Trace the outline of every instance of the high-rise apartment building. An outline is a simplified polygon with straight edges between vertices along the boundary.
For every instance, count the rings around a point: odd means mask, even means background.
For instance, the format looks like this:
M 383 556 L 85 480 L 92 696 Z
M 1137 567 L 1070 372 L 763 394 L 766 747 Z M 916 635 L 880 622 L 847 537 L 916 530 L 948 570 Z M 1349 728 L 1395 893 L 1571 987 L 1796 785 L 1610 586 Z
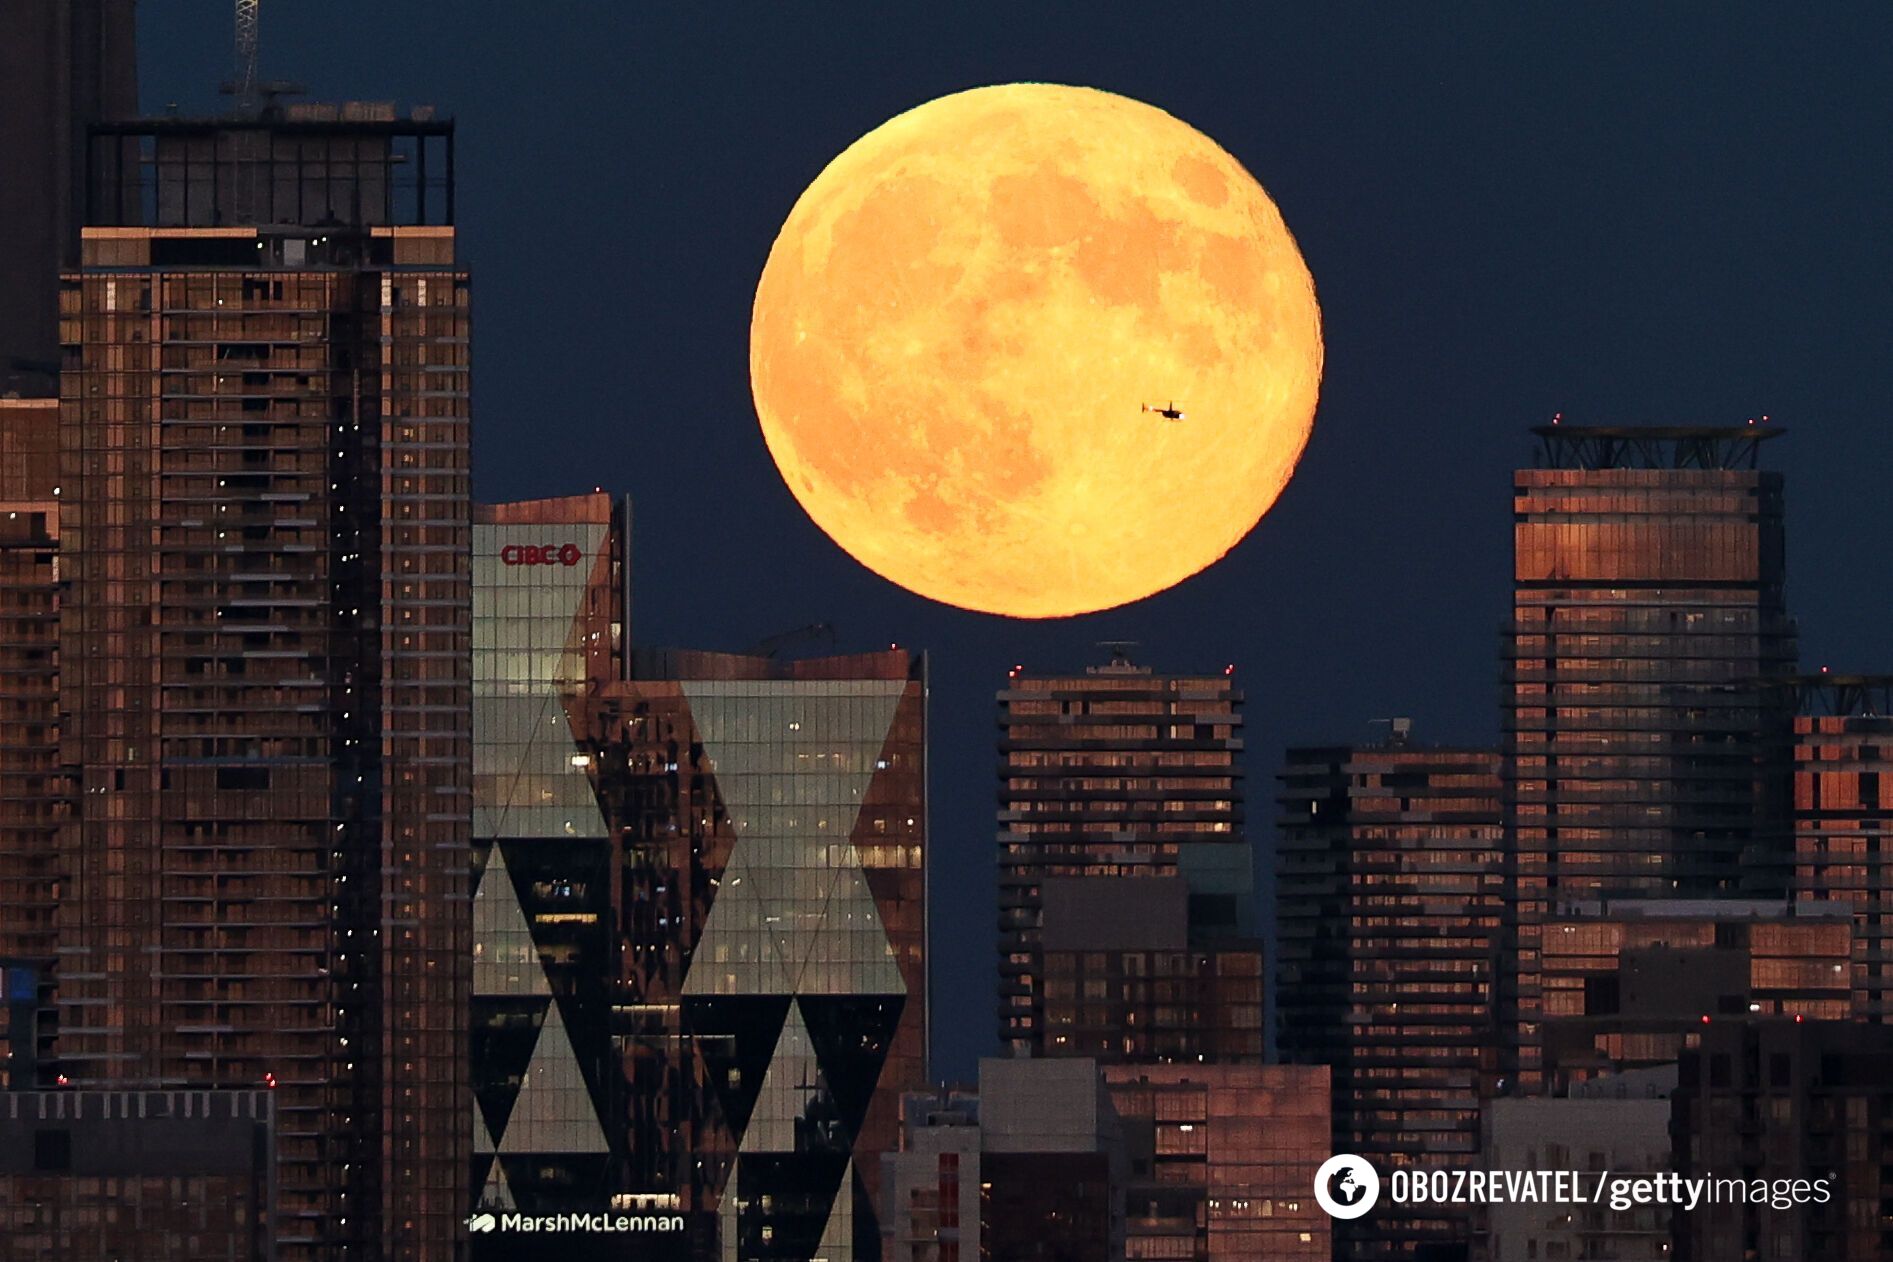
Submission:
M 1334 1151 L 1361 1154 L 1385 1174 L 1400 1168 L 1480 1168 L 1480 1100 L 1497 1078 L 1499 1037 L 1495 1006 L 1505 910 L 1498 754 L 1490 749 L 1434 748 L 1411 742 L 1407 720 L 1396 720 L 1382 744 L 1290 748 L 1280 779 L 1277 884 L 1277 1042 L 1284 1061 L 1332 1067 Z M 1465 1241 L 1465 1211 L 1441 1205 L 1428 1212 L 1386 1210 L 1335 1227 L 1348 1257 L 1413 1257 L 1418 1250 Z
M 51 1064 L 53 1031 L 52 988 L 59 865 L 57 841 L 61 822 L 71 808 L 70 785 L 62 773 L 58 745 L 59 471 L 58 400 L 0 398 L 0 732 L 0 903 L 0 967 L 10 967 L 6 1001 L 11 1014 L 9 1044 L 20 1051 L 8 1056 L 6 1081 L 15 1088 L 29 1088 Z M 29 979 L 35 998 L 30 1009 L 19 990 Z
M 468 1142 L 465 1037 L 471 952 L 468 886 L 471 771 L 468 276 L 455 260 L 450 122 L 374 106 L 299 106 L 259 119 L 163 119 L 94 128 L 82 265 L 64 276 L 60 298 L 60 748 L 77 806 L 59 829 L 58 1070 L 78 1086 L 273 1088 L 277 1133 L 276 1247 L 283 1259 L 450 1259 L 463 1235 Z
M 134 0 L 24 0 L 0 6 L 0 394 L 56 397 L 60 359 L 57 320 L 60 270 L 77 265 L 86 181 L 87 127 L 94 122 L 132 117 L 137 111 Z
M 1794 725 L 1793 895 L 1797 902 L 1838 903 L 1850 910 L 1855 926 L 1851 981 L 1856 1019 L 1893 1025 L 1893 677 L 1812 675 L 1793 682 L 1800 701 Z
M 1253 857 L 1243 831 L 1239 768 L 1241 695 L 1229 675 L 1164 675 L 1132 663 L 1120 648 L 1109 663 L 1075 676 L 1039 676 L 1017 668 L 1000 694 L 999 834 L 1000 1026 L 1002 1040 L 1015 1054 L 1074 1055 L 1125 1061 L 1261 1060 L 1263 1047 L 1260 945 L 1252 935 Z
M 1595 428 L 1555 424 L 1538 428 L 1539 461 L 1514 478 L 1514 609 L 1504 637 L 1502 728 L 1510 854 L 1516 891 L 1516 980 L 1504 999 L 1516 1027 L 1515 1086 L 1531 1091 L 1538 1083 L 1539 936 L 1545 918 L 1573 900 L 1720 897 L 1739 890 L 1778 895 L 1786 885 L 1788 711 L 1762 679 L 1793 671 L 1796 633 L 1785 609 L 1781 476 L 1758 468 L 1759 448 L 1781 431 L 1765 424 L 1731 428 Z
M 626 649 L 626 511 L 604 495 L 483 507 L 475 533 L 475 829 L 480 866 L 474 909 L 474 1204 L 499 1224 L 474 1239 L 476 1256 L 574 1258 L 593 1245 L 623 1248 L 623 1237 L 594 1241 L 509 1230 L 504 1215 L 621 1212 L 644 1224 L 638 1248 L 652 1256 L 794 1262 L 878 1258 L 881 1238 L 874 1205 L 883 1154 L 896 1146 L 901 1095 L 925 1084 L 925 662 L 902 651 L 814 659 Z

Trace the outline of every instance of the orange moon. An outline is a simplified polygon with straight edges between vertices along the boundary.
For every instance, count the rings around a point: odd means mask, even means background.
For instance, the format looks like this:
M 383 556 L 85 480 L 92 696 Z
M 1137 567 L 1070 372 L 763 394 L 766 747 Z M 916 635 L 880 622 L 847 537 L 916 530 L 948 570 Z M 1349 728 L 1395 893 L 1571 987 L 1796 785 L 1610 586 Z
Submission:
M 798 199 L 772 247 L 755 296 L 750 345 L 751 387 L 766 443 L 788 487 L 816 524 L 861 564 L 911 591 L 961 608 L 1025 618 L 1063 617 L 1122 605 L 1164 590 L 1213 564 L 1252 529 L 1290 479 L 1312 428 L 1322 364 L 1320 317 L 1310 274 L 1277 208 L 1249 172 L 1210 139 L 1159 109 L 1106 92 L 1043 83 L 980 88 L 931 101 L 872 130 L 832 161 Z

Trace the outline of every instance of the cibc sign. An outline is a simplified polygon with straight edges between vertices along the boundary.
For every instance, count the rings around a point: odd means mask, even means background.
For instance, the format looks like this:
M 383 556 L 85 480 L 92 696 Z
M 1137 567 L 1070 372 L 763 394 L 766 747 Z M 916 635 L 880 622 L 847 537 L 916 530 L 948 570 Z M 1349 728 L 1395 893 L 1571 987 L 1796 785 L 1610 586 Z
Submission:
M 501 563 L 506 566 L 561 566 L 570 567 L 578 565 L 584 555 L 582 549 L 575 543 L 562 544 L 509 544 L 502 547 L 499 554 Z

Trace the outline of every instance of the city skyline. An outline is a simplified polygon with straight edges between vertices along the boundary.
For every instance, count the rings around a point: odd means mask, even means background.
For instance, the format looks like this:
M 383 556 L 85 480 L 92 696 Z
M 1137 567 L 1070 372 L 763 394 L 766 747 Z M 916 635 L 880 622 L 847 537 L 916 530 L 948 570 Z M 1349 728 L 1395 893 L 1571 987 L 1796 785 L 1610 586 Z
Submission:
M 888 14 L 570 12 L 483 25 L 484 0 L 382 11 L 346 0 L 325 15 L 269 12 L 262 110 L 211 96 L 230 15 L 140 14 L 140 116 L 89 127 L 82 248 L 58 273 L 59 399 L 0 393 L 0 707 L 21 729 L 0 751 L 0 1071 L 32 1139 L 0 1174 L 0 1199 L 113 1232 L 121 1142 L 154 1250 L 191 1253 L 209 1183 L 158 1199 L 158 1147 L 182 1135 L 180 1177 L 228 1181 L 239 1248 L 280 1256 L 508 1256 L 519 1214 L 655 1214 L 668 1254 L 833 1262 L 911 1243 L 915 1262 L 960 1262 L 956 1208 L 989 1157 L 1019 1246 L 1067 1214 L 1018 1176 L 1051 1153 L 1083 1183 L 1071 1223 L 1123 1234 L 1122 1257 L 1247 1257 L 1265 1231 L 1295 1252 L 1342 1257 L 1452 1262 L 1634 1239 L 1638 1254 L 1875 1257 L 1893 1241 L 1888 943 L 1892 656 L 1877 621 L 1893 529 L 1876 476 L 1893 459 L 1883 207 L 1893 185 L 1868 145 L 1893 67 L 1865 31 L 1752 14 L 1723 27 L 1554 15 L 1101 17 L 1090 27 Z M 982 82 L 1095 85 L 1199 123 L 1268 186 L 1304 250 L 1322 301 L 1328 371 L 1310 452 L 1277 510 L 1222 561 L 1167 592 L 1093 615 L 1035 622 L 930 604 L 861 569 L 816 528 L 769 459 L 743 360 L 758 270 L 788 206 L 835 151 L 902 108 Z M 1819 1175 L 1841 1198 L 1702 1216 L 1432 1212 L 1405 1191 L 1427 1170 L 1512 1168 Z M 8 285 L 0 368 L 39 372 L 30 287 Z M 1176 259 L 1109 224 L 1092 228 L 1156 285 Z M 1043 1146 L 1034 1081 L 1072 1093 L 1074 1131 Z M 86 0 L 63 0 L 54 23 L 83 50 Z M 0 133 L 37 171 L 50 151 Z
M 1412 714 L 1431 739 L 1471 745 L 1496 741 L 1496 643 L 1507 606 L 1509 477 L 1530 458 L 1529 428 L 1561 410 L 1571 422 L 1725 424 L 1766 413 L 1789 430 L 1768 455 L 1787 480 L 1790 596 L 1807 668 L 1879 670 L 1868 601 L 1850 558 L 1893 552 L 1893 521 L 1861 514 L 1893 436 L 1870 419 L 1893 405 L 1870 349 L 1893 338 L 1893 303 L 1866 279 L 1892 265 L 1876 208 L 1893 199 L 1893 176 L 1856 141 L 1893 122 L 1893 104 L 1869 89 L 1888 57 L 1870 34 L 1744 10 L 1719 27 L 1658 15 L 1621 28 L 1571 15 L 1231 15 L 1216 27 L 1118 13 L 1075 28 L 1039 13 L 947 20 L 836 7 L 822 26 L 788 14 L 518 12 L 493 5 L 342 6 L 266 13 L 265 77 L 302 80 L 323 100 L 401 94 L 459 118 L 463 251 L 482 276 L 476 496 L 491 501 L 605 488 L 634 496 L 634 579 L 643 641 L 740 648 L 783 629 L 826 620 L 854 647 L 911 644 L 932 649 L 938 779 L 982 786 L 990 770 L 988 693 L 1011 665 L 1071 671 L 1096 660 L 1096 641 L 1128 638 L 1168 668 L 1216 669 L 1233 660 L 1250 700 L 1249 774 L 1266 778 L 1286 744 L 1355 739 L 1370 719 Z M 1034 78 L 1088 84 L 1147 100 L 1197 124 L 1258 173 L 1294 227 L 1328 318 L 1328 372 L 1313 439 L 1296 477 L 1262 527 L 1207 574 L 1140 605 L 1057 624 L 1031 625 L 945 610 L 894 589 L 844 557 L 799 512 L 759 442 L 744 365 L 750 302 L 770 240 L 796 196 L 833 153 L 903 107 L 979 82 Z M 968 796 L 939 806 L 942 853 L 958 860 L 936 889 L 941 918 L 975 938 L 940 962 L 943 1005 L 989 1010 L 990 851 L 983 809 Z M 143 105 L 212 109 L 229 61 L 228 16 L 147 5 L 141 15 Z M 965 1078 L 986 1046 L 984 1022 L 942 1030 L 942 1072 Z M 703 585 L 682 558 L 704 548 L 729 560 L 719 582 Z M 612 363 L 612 373 L 545 374 L 537 362 Z

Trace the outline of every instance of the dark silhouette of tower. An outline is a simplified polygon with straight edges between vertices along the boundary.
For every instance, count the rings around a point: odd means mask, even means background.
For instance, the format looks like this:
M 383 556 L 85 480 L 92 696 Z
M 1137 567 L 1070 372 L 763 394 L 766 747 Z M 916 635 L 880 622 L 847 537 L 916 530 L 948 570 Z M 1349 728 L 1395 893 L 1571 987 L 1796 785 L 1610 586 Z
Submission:
M 84 201 L 86 130 L 95 121 L 129 117 L 137 111 L 134 0 L 22 0 L 0 6 L 0 173 L 0 319 L 0 394 L 49 395 L 56 392 L 59 352 L 56 322 L 59 270 L 77 264 Z

